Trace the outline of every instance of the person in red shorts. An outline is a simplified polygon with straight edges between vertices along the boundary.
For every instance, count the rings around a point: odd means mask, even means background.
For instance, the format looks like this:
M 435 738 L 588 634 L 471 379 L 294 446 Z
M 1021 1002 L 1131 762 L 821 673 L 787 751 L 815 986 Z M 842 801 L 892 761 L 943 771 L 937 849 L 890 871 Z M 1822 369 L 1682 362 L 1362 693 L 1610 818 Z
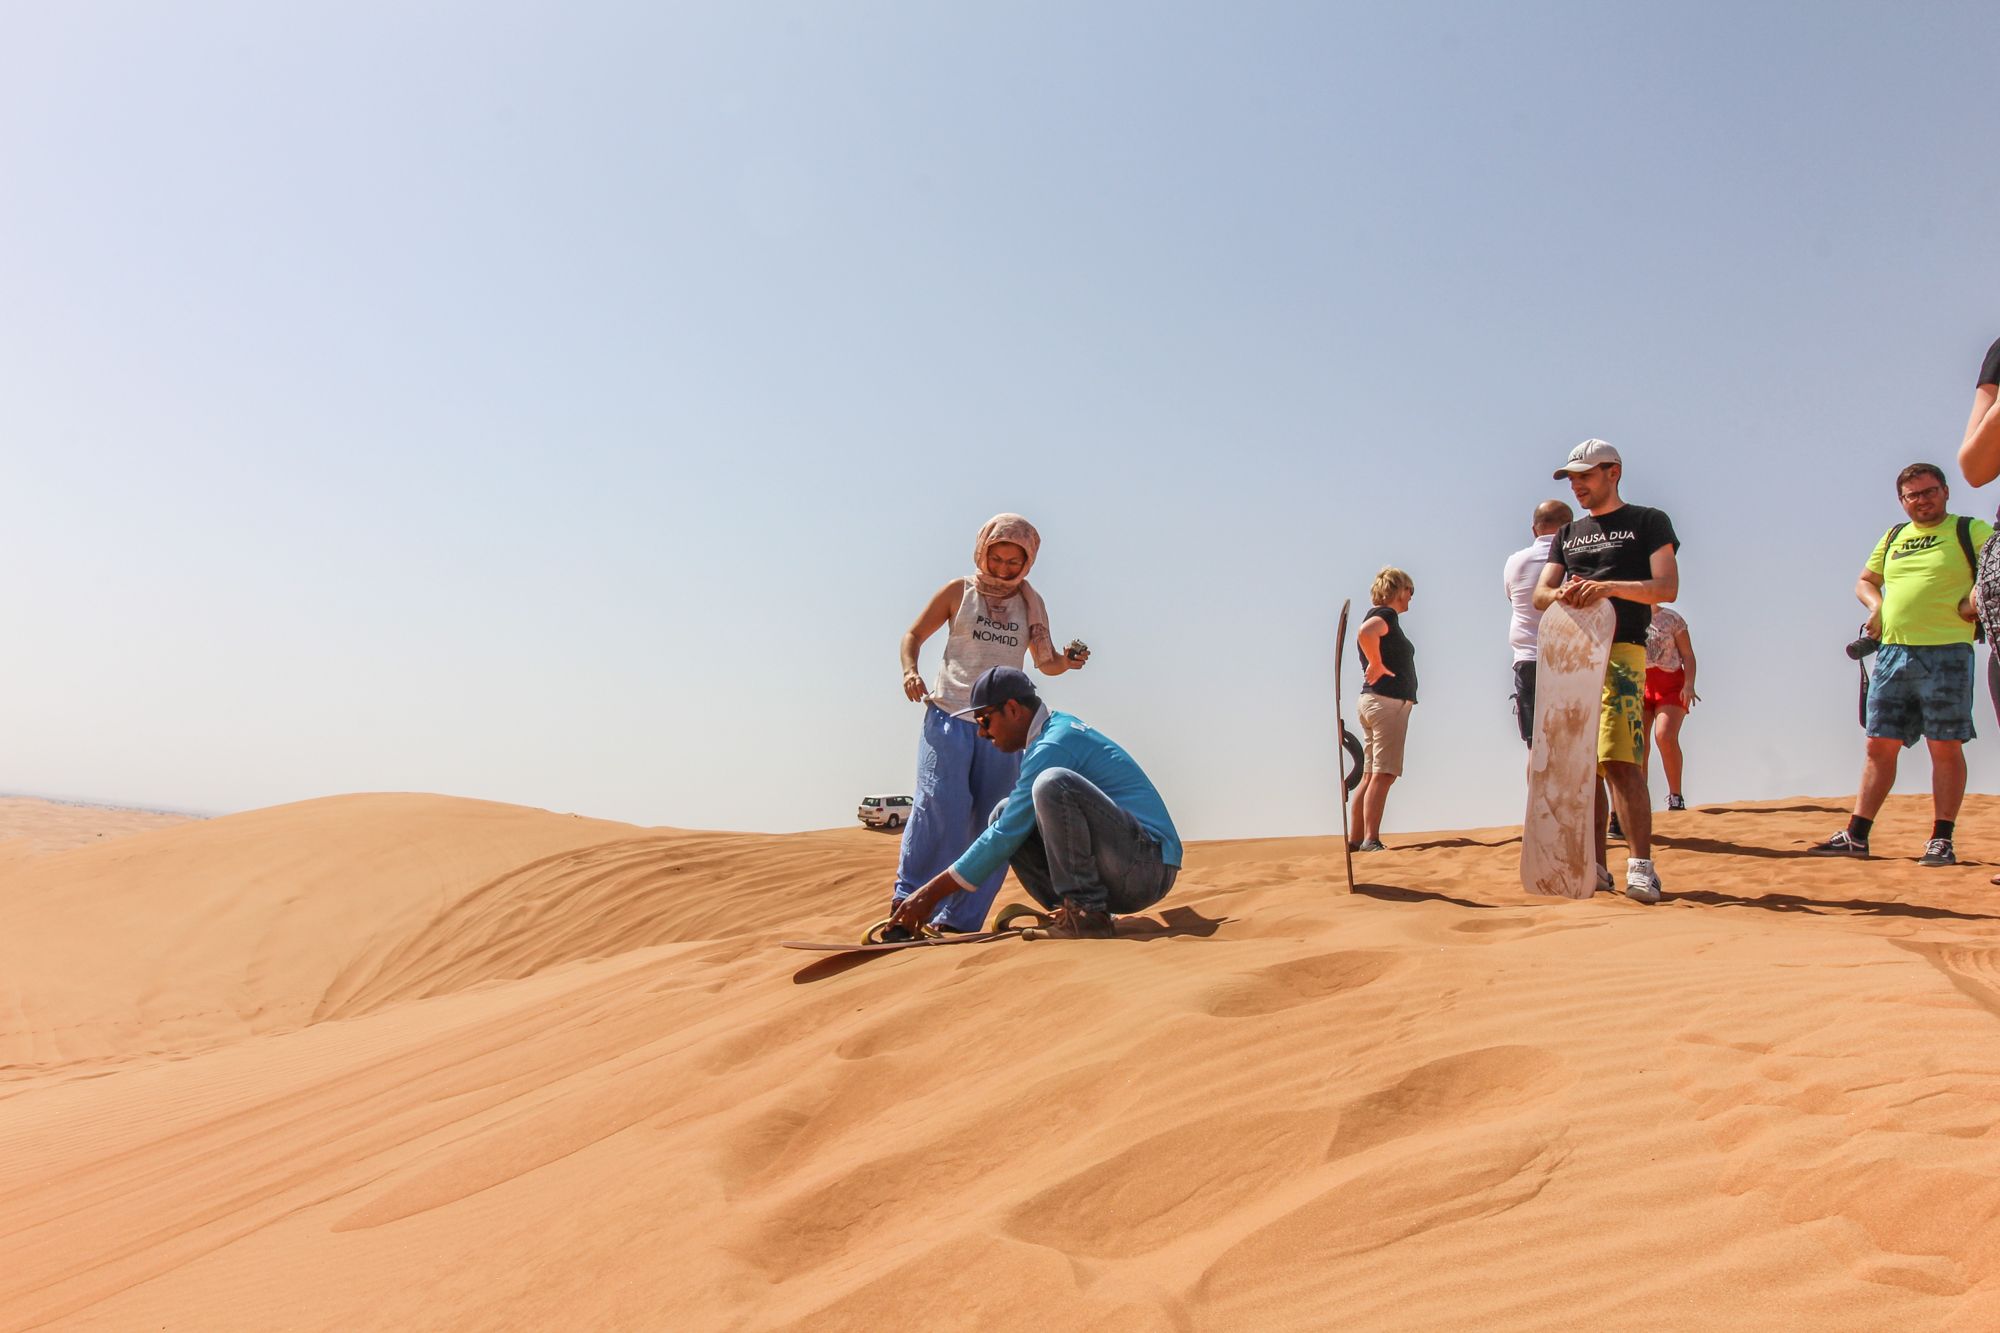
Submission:
M 1666 810 L 1678 811 L 1687 809 L 1682 791 L 1683 757 L 1679 733 L 1688 711 L 1698 699 L 1694 686 L 1697 664 L 1686 621 L 1675 610 L 1663 605 L 1656 607 L 1647 633 L 1644 705 L 1644 725 L 1660 757 L 1668 789 Z

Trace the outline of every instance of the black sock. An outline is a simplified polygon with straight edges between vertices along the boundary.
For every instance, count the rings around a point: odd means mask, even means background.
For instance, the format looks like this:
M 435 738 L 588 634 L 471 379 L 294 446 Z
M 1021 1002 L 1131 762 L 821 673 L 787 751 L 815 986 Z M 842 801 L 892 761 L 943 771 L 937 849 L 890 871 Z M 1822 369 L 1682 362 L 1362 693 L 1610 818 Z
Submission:
M 1934 824 L 1931 838 L 1936 839 L 1943 839 L 1948 840 L 1952 839 L 1955 821 L 1949 820 L 1936 820 Z
M 1872 828 L 1873 820 L 1854 815 L 1850 819 L 1847 831 L 1850 839 L 1865 844 L 1868 840 L 1870 832 Z

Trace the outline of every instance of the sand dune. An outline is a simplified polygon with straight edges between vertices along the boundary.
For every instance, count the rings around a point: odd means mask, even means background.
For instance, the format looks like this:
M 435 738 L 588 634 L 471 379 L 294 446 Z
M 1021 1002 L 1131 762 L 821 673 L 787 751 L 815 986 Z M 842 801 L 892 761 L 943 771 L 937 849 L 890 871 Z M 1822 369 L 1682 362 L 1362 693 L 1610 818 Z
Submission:
M 777 837 L 652 829 L 436 796 L 351 796 L 100 839 L 35 842 L 24 810 L 0 862 L 0 1328 L 1416 1328 L 1994 1328 L 2000 1320 L 2000 905 L 1989 867 L 1918 868 L 1925 803 L 1898 798 L 1878 826 L 1875 863 L 1823 863 L 1793 853 L 1840 822 L 1838 803 L 1794 800 L 1660 816 L 1667 904 L 1543 902 L 1518 893 L 1513 829 L 1425 835 L 1356 862 L 1363 890 L 1344 893 L 1336 842 L 1300 839 L 1198 844 L 1166 909 L 1117 942 L 1001 942 L 853 960 L 778 950 L 780 938 L 851 935 L 880 908 L 895 840 L 858 830 Z M 2000 819 L 2000 800 L 1975 797 L 1960 826 L 1972 852 Z
M 100 842 L 144 830 L 188 823 L 196 816 L 164 812 L 44 800 L 25 797 L 0 797 L 0 874 L 14 858 Z

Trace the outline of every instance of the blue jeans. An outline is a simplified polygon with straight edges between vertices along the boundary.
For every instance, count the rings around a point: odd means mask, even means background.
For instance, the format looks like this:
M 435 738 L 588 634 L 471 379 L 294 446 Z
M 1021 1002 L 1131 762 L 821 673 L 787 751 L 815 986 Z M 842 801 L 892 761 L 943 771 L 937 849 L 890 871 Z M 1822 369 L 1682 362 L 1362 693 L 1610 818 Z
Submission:
M 927 706 L 920 738 L 914 803 L 903 833 L 893 898 L 898 903 L 944 870 L 966 850 L 985 827 L 980 813 L 1004 798 L 1018 779 L 1020 757 L 1002 752 L 978 734 L 975 723 L 954 717 L 934 706 Z M 972 891 L 949 895 L 931 921 L 947 929 L 972 931 L 980 929 L 1005 877 L 1004 867 Z
M 1132 816 L 1079 773 L 1055 767 L 1038 775 L 1031 789 L 1037 824 L 1009 861 L 1012 869 L 1026 891 L 1045 909 L 1054 910 L 1065 898 L 1082 908 L 1119 914 L 1142 911 L 1162 899 L 1174 884 L 1179 867 L 1163 864 L 1159 842 Z M 1003 802 L 993 810 L 992 819 L 997 822 L 1007 805 Z

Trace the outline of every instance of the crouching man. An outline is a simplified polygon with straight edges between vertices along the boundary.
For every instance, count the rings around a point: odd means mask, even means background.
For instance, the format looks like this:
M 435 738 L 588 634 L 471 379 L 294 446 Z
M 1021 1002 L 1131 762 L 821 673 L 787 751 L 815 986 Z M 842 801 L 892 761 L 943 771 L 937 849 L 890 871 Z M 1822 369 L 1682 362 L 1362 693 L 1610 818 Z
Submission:
M 1138 764 L 1118 744 L 1070 714 L 1049 710 L 1024 671 L 993 666 L 973 683 L 968 710 L 981 735 L 1005 753 L 1024 753 L 1017 784 L 994 811 L 986 831 L 953 864 L 904 900 L 895 914 L 893 930 L 915 933 L 949 894 L 970 890 L 1006 863 L 1026 891 L 1056 919 L 1050 935 L 1066 937 L 1110 937 L 1114 914 L 1140 912 L 1162 899 L 1174 884 L 1182 858 L 1182 845 L 1163 801 Z

